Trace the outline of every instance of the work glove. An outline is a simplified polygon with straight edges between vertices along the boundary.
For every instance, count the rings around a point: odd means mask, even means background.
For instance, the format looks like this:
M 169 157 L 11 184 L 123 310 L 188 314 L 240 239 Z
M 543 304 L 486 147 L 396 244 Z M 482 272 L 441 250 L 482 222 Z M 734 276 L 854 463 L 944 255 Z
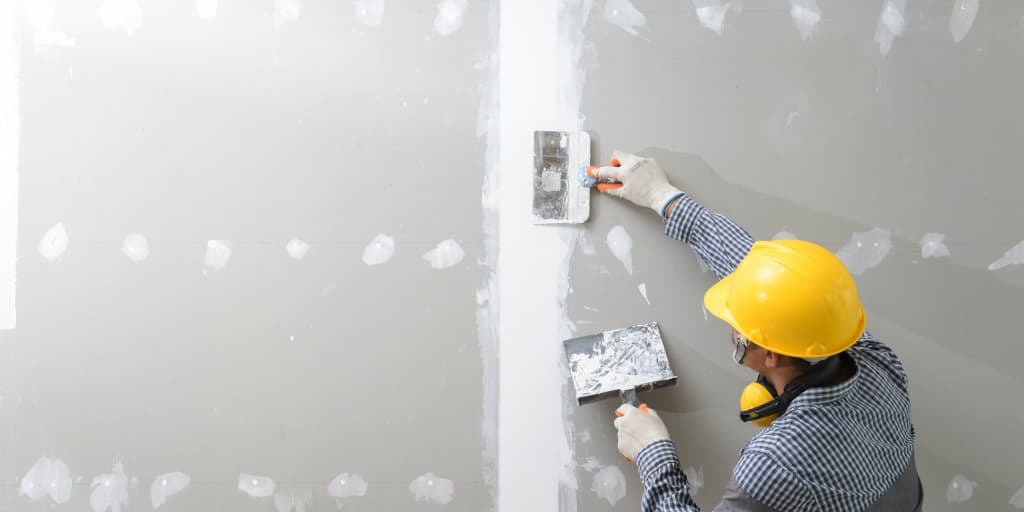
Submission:
M 618 417 L 613 423 L 618 432 L 618 450 L 628 461 L 635 461 L 638 455 L 643 449 L 656 442 L 670 439 L 666 426 L 655 411 L 644 406 L 638 408 L 628 404 L 624 404 L 615 411 Z
M 642 157 L 619 151 L 614 151 L 611 165 L 597 168 L 594 173 L 597 177 L 614 179 L 623 185 L 600 186 L 600 190 L 613 196 L 624 198 L 638 205 L 650 208 L 664 217 L 666 207 L 674 200 L 683 194 L 680 190 L 669 183 L 665 173 L 654 159 Z

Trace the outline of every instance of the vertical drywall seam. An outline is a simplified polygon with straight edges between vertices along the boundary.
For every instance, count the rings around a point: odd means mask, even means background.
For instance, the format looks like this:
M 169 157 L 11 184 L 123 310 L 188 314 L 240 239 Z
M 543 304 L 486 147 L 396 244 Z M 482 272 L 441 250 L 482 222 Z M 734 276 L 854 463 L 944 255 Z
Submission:
M 531 511 L 575 511 L 574 463 L 562 393 L 566 379 L 562 372 L 561 341 L 571 334 L 565 306 L 569 265 L 579 227 L 532 226 L 530 219 L 532 188 L 532 135 L 534 130 L 578 130 L 580 85 L 576 36 L 568 39 L 567 23 L 575 25 L 580 14 L 589 12 L 589 2 L 538 0 L 500 1 L 499 46 L 499 143 L 498 170 L 499 243 L 497 269 L 499 319 L 498 512 Z
M 14 329 L 16 325 L 16 272 L 18 221 L 18 176 L 20 120 L 18 88 L 19 62 L 16 40 L 16 22 L 14 2 L 0 2 L 0 330 Z

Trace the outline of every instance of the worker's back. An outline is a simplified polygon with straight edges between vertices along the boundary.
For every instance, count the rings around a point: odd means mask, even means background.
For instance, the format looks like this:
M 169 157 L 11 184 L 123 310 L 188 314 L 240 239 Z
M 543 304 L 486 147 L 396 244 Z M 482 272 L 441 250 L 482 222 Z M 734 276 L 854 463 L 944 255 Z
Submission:
M 752 439 L 742 453 L 734 471 L 734 479 L 749 495 L 761 503 L 777 510 L 804 511 L 919 510 L 921 498 L 920 484 L 913 461 L 914 432 L 912 427 L 906 374 L 897 356 L 886 346 L 866 333 L 847 353 L 857 367 L 851 378 L 833 386 L 810 389 L 796 398 L 783 415 Z

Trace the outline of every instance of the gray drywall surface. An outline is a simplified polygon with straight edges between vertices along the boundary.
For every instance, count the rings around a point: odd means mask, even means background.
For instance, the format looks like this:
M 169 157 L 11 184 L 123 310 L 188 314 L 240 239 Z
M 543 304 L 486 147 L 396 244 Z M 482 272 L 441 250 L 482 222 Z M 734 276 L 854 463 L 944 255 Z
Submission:
M 675 183 L 710 208 L 728 214 L 761 240 L 784 230 L 838 251 L 857 233 L 879 228 L 891 232 L 891 249 L 878 266 L 856 276 L 872 332 L 895 349 L 909 370 L 919 472 L 925 486 L 926 510 L 1012 510 L 1009 500 L 1024 483 L 1023 414 L 1024 374 L 1019 319 L 1024 301 L 1024 267 L 1011 265 L 994 271 L 988 267 L 1024 239 L 1020 142 L 1024 129 L 1024 72 L 1024 3 L 982 2 L 971 31 L 957 44 L 949 25 L 955 2 L 907 2 L 904 31 L 884 56 L 874 38 L 885 2 L 817 1 L 821 19 L 814 34 L 805 41 L 791 17 L 789 2 L 748 3 L 729 9 L 720 35 L 700 24 L 692 2 L 633 1 L 631 5 L 647 17 L 635 36 L 605 18 L 606 6 L 625 16 L 629 2 L 596 1 L 586 29 L 582 61 L 586 76 L 582 112 L 595 142 L 595 160 L 606 161 L 617 148 L 657 158 Z M 605 197 L 596 198 L 586 234 L 598 251 L 592 257 L 578 249 L 572 263 L 570 313 L 579 334 L 656 320 L 660 323 L 679 386 L 646 397 L 668 423 L 685 467 L 702 468 L 705 481 L 696 501 L 710 508 L 722 494 L 740 449 L 757 430 L 737 420 L 739 393 L 754 376 L 731 361 L 728 326 L 702 313 L 701 298 L 714 277 L 701 269 L 691 249 L 662 235 L 662 223 L 654 213 Z M 579 510 L 636 510 L 641 493 L 634 469 L 616 456 L 611 402 L 578 407 L 567 398 L 578 460 L 619 465 L 630 483 L 626 498 L 613 507 L 590 490 L 593 473 L 579 469 Z M 609 253 L 604 237 L 614 225 L 623 225 L 634 241 L 632 275 Z M 927 232 L 945 233 L 949 257 L 923 259 L 919 241 Z M 957 473 L 978 484 L 968 502 L 949 503 L 947 488 Z M 637 290 L 645 282 L 650 306 Z
M 340 500 L 345 510 L 414 510 L 440 507 L 415 498 L 409 485 L 423 473 L 454 481 L 454 498 L 446 510 L 485 511 L 493 502 L 484 437 L 497 420 L 484 417 L 484 369 L 478 337 L 476 292 L 485 280 L 481 196 L 486 144 L 476 128 L 494 38 L 492 2 L 472 2 L 455 31 L 445 36 L 434 30 L 439 2 L 387 2 L 379 26 L 360 23 L 361 10 L 384 2 L 221 1 L 214 17 L 200 18 L 196 2 L 141 1 L 141 25 L 117 13 L 135 2 L 55 1 L 49 28 L 75 38 L 74 46 L 39 43 L 28 20 L 19 23 L 21 134 L 17 330 L 0 332 L 0 510 L 50 510 L 51 499 L 20 496 L 21 480 L 41 456 L 66 461 L 74 482 L 70 502 L 55 509 L 88 510 L 92 479 L 123 463 L 130 510 L 150 510 L 150 486 L 156 474 L 178 471 L 191 475 L 191 486 L 167 500 L 161 511 L 338 510 L 327 486 L 340 473 L 360 474 L 369 485 L 365 496 Z M 465 259 L 453 267 L 437 270 L 420 256 L 448 238 L 464 247 Z M 372 267 L 362 261 L 364 247 L 380 232 L 395 237 L 396 247 L 392 260 Z M 44 233 L 60 221 L 68 231 L 68 249 L 52 262 L 37 250 Z M 278 497 L 253 498 L 237 489 L 240 472 L 274 478 Z M 203 269 L 208 240 L 228 240 L 232 255 L 223 270 Z M 134 264 L 120 250 L 129 232 L 147 237 L 149 258 Z M 294 237 L 311 245 L 303 259 L 292 259 L 284 247 Z

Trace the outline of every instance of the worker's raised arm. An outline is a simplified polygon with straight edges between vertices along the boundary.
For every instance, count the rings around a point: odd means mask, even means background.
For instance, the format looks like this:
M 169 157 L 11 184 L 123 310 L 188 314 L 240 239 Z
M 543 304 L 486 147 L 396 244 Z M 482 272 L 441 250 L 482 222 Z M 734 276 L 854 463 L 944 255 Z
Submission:
M 666 175 L 655 160 L 617 151 L 613 155 L 613 165 L 599 168 L 593 172 L 597 177 L 614 179 L 622 185 L 603 185 L 599 187 L 604 193 L 626 199 L 638 205 L 650 208 L 663 217 L 667 222 L 666 233 L 673 238 L 688 243 L 719 279 L 731 273 L 750 250 L 754 240 L 745 230 L 723 215 L 709 211 L 670 183 Z
M 667 208 L 666 225 L 666 235 L 689 244 L 700 258 L 714 273 L 719 280 L 733 272 L 741 260 L 747 255 L 753 244 L 753 239 L 748 232 L 724 215 L 708 210 L 682 192 Z

